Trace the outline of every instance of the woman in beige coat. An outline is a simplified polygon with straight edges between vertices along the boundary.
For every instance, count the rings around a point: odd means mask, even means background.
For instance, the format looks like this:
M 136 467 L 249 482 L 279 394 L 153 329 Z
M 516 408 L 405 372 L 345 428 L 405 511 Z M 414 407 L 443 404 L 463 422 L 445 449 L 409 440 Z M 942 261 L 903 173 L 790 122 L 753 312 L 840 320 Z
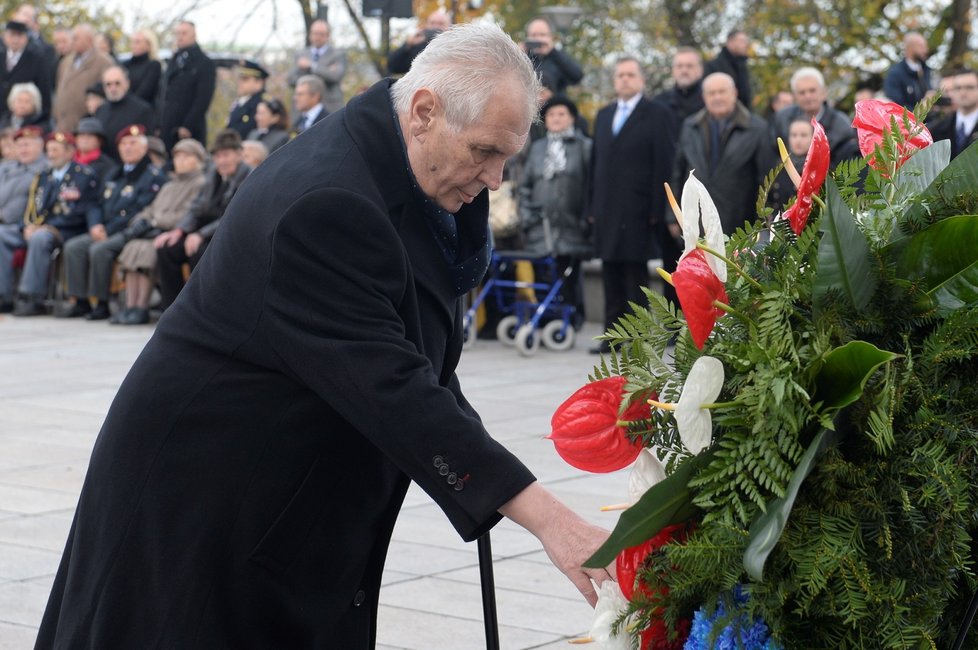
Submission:
M 152 239 L 158 234 L 175 227 L 188 211 L 193 200 L 198 196 L 205 181 L 203 170 L 206 154 L 204 147 L 197 140 L 183 139 L 175 145 L 172 152 L 174 169 L 171 180 L 162 187 L 154 201 L 138 214 L 127 229 L 127 236 L 131 237 L 118 258 L 118 262 L 125 275 L 127 307 L 109 321 L 118 324 L 135 325 L 149 322 L 148 305 L 154 282 L 157 252 Z

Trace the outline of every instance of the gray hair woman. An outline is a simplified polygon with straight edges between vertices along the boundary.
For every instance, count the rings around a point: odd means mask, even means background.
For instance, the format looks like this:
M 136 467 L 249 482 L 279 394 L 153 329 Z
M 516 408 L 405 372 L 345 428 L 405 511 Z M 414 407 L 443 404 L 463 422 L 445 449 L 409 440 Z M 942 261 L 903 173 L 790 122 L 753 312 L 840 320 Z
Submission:
M 13 84 L 7 98 L 7 103 L 10 113 L 5 124 L 0 126 L 9 126 L 17 129 L 27 126 L 37 125 L 42 127 L 45 132 L 49 131 L 47 121 L 42 114 L 42 102 L 40 90 L 33 82 Z

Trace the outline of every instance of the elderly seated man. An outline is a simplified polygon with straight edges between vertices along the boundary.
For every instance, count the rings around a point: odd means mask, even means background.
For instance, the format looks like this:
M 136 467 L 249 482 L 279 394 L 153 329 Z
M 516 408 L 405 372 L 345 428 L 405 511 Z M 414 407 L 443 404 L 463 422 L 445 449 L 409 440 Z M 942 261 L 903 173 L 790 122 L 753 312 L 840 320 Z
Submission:
M 31 184 L 35 176 L 41 172 L 47 164 L 43 154 L 43 133 L 41 127 L 31 126 L 19 129 L 14 136 L 15 159 L 0 163 L 0 224 L 22 224 Z
M 89 167 L 71 161 L 75 151 L 73 134 L 57 130 L 46 137 L 45 150 L 50 167 L 36 176 L 32 182 L 22 223 L 0 225 L 0 313 L 13 311 L 15 316 L 31 316 L 45 313 L 44 298 L 46 293 L 51 253 L 55 248 L 88 231 L 93 232 L 101 221 L 101 207 L 98 200 L 98 180 Z M 28 251 L 18 287 L 18 295 L 16 305 L 11 300 L 14 284 L 12 261 L 15 250 L 25 247 Z
M 123 164 L 114 175 L 105 180 L 102 196 L 102 221 L 87 234 L 80 236 L 65 246 L 68 288 L 71 304 L 57 315 L 68 318 L 84 317 L 88 320 L 103 320 L 110 317 L 109 300 L 113 263 L 127 242 L 124 230 L 132 218 L 153 200 L 166 179 L 161 170 L 152 164 L 148 156 L 148 144 L 144 125 L 133 124 L 123 129 L 115 139 Z M 97 301 L 94 310 L 88 299 L 89 295 Z

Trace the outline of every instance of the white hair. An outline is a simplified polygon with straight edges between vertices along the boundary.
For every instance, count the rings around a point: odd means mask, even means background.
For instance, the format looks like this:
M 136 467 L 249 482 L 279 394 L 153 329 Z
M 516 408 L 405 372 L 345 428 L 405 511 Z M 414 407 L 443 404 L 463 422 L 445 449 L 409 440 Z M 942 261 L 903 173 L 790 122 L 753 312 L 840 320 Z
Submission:
M 517 81 L 523 91 L 518 101 L 522 101 L 528 122 L 532 121 L 538 112 L 539 79 L 526 53 L 495 24 L 468 23 L 457 25 L 435 37 L 423 51 L 415 58 L 409 71 L 394 84 L 391 91 L 395 109 L 400 115 L 409 112 L 413 96 L 420 89 L 427 88 L 439 98 L 444 107 L 448 127 L 457 132 L 474 124 L 483 114 L 488 103 L 501 83 L 511 80 Z
M 822 89 L 826 87 L 823 74 L 817 69 L 812 67 L 802 67 L 795 71 L 791 76 L 789 84 L 792 92 L 796 92 L 796 86 L 798 81 L 802 79 L 809 78 L 814 78 Z
M 42 100 L 40 92 L 37 86 L 33 82 L 15 83 L 11 88 L 7 98 L 7 103 L 8 107 L 12 112 L 15 98 L 21 93 L 25 93 L 29 95 L 33 104 L 35 113 L 40 113 L 42 106 Z

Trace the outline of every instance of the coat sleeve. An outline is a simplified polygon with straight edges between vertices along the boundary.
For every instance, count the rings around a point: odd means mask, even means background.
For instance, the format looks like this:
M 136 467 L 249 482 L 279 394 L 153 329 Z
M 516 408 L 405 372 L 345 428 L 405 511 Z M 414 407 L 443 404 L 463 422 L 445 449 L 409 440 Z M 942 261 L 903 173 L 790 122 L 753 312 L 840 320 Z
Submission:
M 329 189 L 308 193 L 287 209 L 273 235 L 269 278 L 264 294 L 265 310 L 261 319 L 268 338 L 285 371 L 315 392 L 433 498 L 465 540 L 475 539 L 501 519 L 496 511 L 535 479 L 523 465 L 488 434 L 463 397 L 454 376 L 441 386 L 430 362 L 409 339 L 399 309 L 408 291 L 411 264 L 387 215 L 361 197 L 347 190 Z
M 216 86 L 216 68 L 214 62 L 206 55 L 202 54 L 192 103 L 184 119 L 185 124 L 181 125 L 188 128 L 198 122 L 206 124 L 206 114 L 213 98 Z M 194 135 L 199 138 L 199 133 Z

